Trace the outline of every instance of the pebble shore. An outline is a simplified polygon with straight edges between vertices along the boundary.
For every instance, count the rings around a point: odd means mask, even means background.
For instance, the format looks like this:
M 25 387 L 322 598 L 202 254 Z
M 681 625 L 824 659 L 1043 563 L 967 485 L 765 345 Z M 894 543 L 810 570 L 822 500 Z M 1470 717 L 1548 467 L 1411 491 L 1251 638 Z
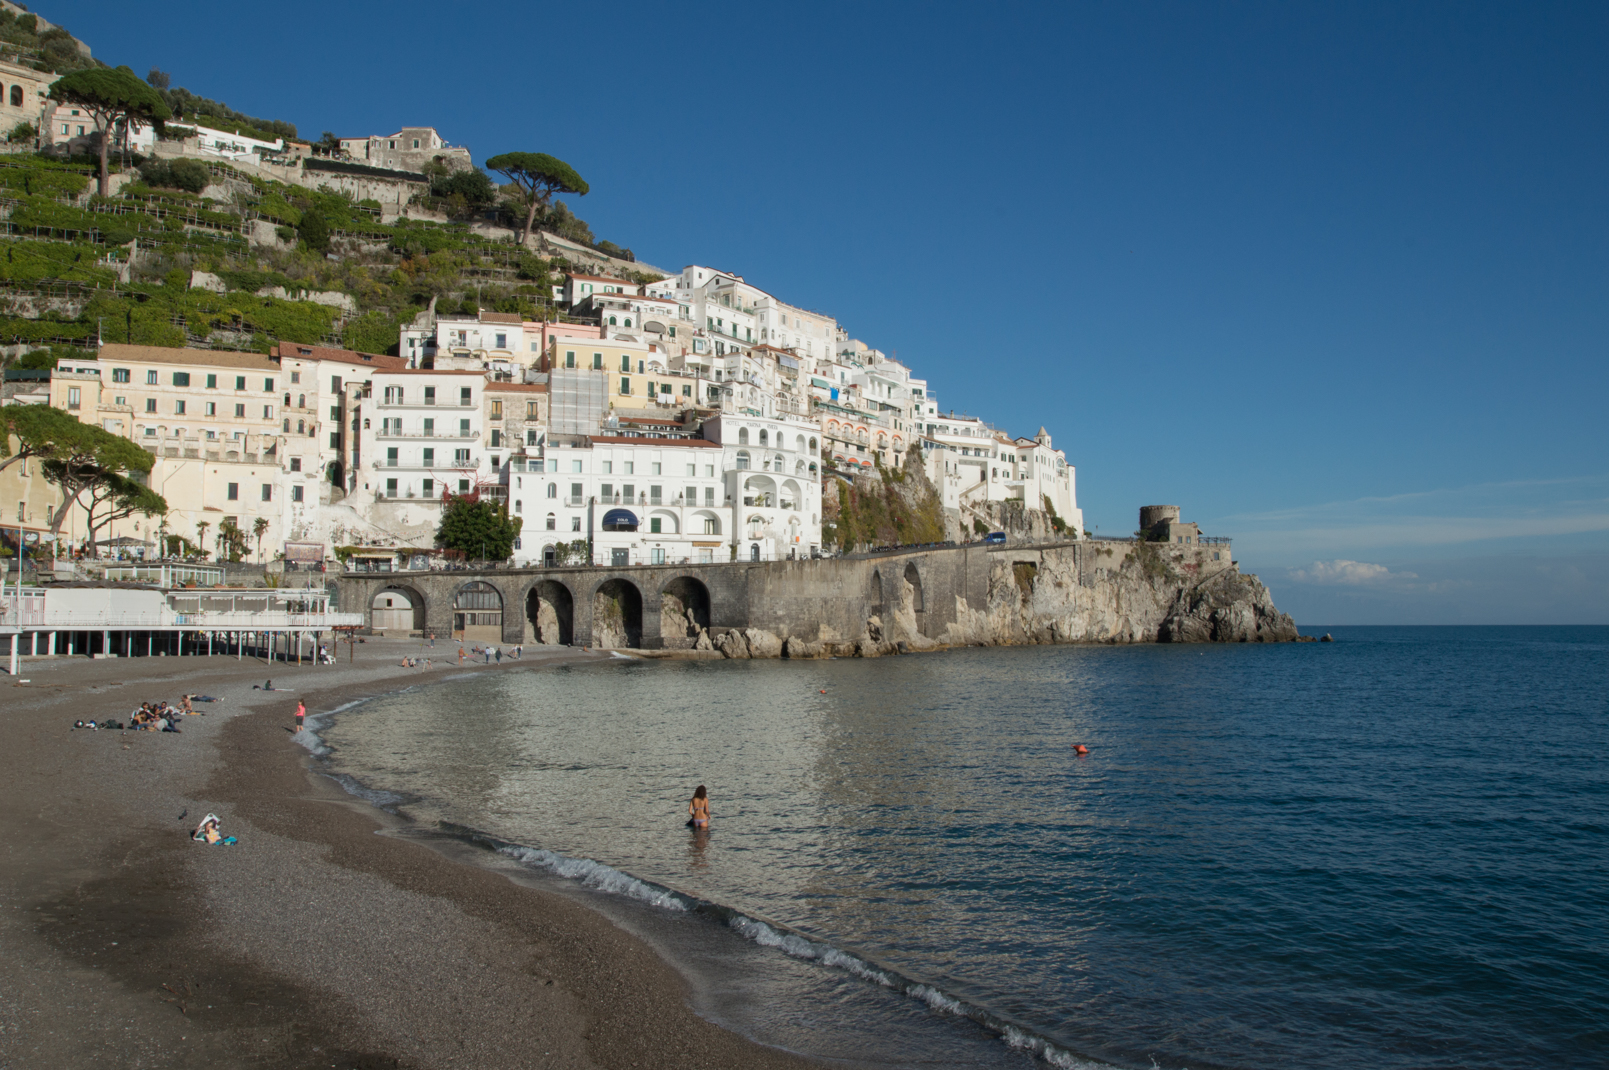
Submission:
M 295 703 L 301 698 L 313 716 L 353 700 L 464 671 L 529 671 L 604 656 L 565 648 L 527 648 L 525 659 L 492 666 L 457 665 L 455 645 L 424 650 L 418 640 L 372 639 L 330 667 L 234 658 L 24 659 L 20 680 L 0 675 L 0 858 L 0 1070 L 28 1067 L 208 1068 L 227 1067 L 415 1068 L 592 1067 L 781 1068 L 819 1065 L 728 1033 L 691 1012 L 685 980 L 643 943 L 571 898 L 522 884 L 509 873 L 403 835 L 403 822 L 343 792 L 293 739 Z M 139 702 L 177 698 L 186 690 L 220 697 L 172 733 L 73 730 L 74 720 L 126 719 Z M 188 832 L 210 810 L 241 844 L 227 848 L 191 844 Z M 437 658 L 432 670 L 402 668 L 404 654 Z M 288 691 L 254 691 L 267 678 Z

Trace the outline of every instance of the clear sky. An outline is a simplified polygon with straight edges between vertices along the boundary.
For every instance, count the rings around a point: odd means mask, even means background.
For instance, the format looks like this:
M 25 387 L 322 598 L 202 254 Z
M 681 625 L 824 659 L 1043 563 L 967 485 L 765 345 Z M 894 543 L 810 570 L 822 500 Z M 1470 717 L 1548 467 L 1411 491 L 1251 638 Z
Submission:
M 140 4 L 55 0 L 32 6 L 77 33 L 107 62 L 166 69 L 178 84 L 250 114 L 295 122 L 304 135 L 388 133 L 403 124 L 433 125 L 480 160 L 504 150 L 547 151 L 572 163 L 593 189 L 572 205 L 596 232 L 666 270 L 697 262 L 737 272 L 791 302 L 833 313 L 854 336 L 897 356 L 930 381 L 941 403 L 1025 435 L 1045 424 L 1076 468 L 1087 528 L 1129 534 L 1141 503 L 1176 502 L 1209 533 L 1234 535 L 1241 568 L 1259 573 L 1300 623 L 1609 623 L 1609 374 L 1609 6 L 1598 4 L 874 4 L 742 5 L 439 3 Z

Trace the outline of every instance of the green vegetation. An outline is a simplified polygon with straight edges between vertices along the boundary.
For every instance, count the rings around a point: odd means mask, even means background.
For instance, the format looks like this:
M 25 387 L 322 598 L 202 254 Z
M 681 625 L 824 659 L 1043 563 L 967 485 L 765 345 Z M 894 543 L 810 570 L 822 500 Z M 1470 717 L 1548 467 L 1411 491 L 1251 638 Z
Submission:
M 902 469 L 892 472 L 879 468 L 879 472 L 899 478 L 858 479 L 852 485 L 848 480 L 836 479 L 836 494 L 826 485 L 823 489 L 823 542 L 846 552 L 880 546 L 915 545 L 944 541 L 945 531 L 942 504 L 918 457 L 908 457 Z
M 530 233 L 537 211 L 548 212 L 555 194 L 587 195 L 589 186 L 570 165 L 546 153 L 512 152 L 494 156 L 486 161 L 486 167 L 505 176 L 514 187 L 512 196 L 523 202 L 524 221 L 519 231 L 518 242 L 522 246 Z
M 184 159 L 171 160 L 151 159 L 140 166 L 139 171 L 143 182 L 149 187 L 162 187 L 199 195 L 209 183 L 211 177 L 206 167 L 197 161 Z
M 185 118 L 213 129 L 234 133 L 259 140 L 297 139 L 297 130 L 294 124 L 277 120 L 264 120 L 240 113 L 219 102 L 194 94 L 182 87 L 170 89 L 171 77 L 165 72 L 152 67 L 145 80 L 157 92 L 176 118 Z
M 40 71 L 64 72 L 99 66 L 97 62 L 80 51 L 69 32 L 60 26 L 40 32 L 37 17 L 31 13 L 17 14 L 8 10 L 0 10 L 0 55 L 21 61 L 24 65 Z
M 471 495 L 459 496 L 448 494 L 445 499 L 442 521 L 437 534 L 437 542 L 442 548 L 458 551 L 474 559 L 493 561 L 506 560 L 512 553 L 514 540 L 520 535 L 522 519 L 510 517 L 504 508 L 489 500 L 483 500 Z
M 126 65 L 115 68 L 86 68 L 68 73 L 51 85 L 49 95 L 52 100 L 78 106 L 87 112 L 101 130 L 111 131 L 120 126 L 128 133 L 133 133 L 145 126 L 154 126 L 159 132 L 172 112 L 156 90 L 142 81 Z M 101 137 L 100 142 L 99 193 L 104 198 L 108 192 L 108 155 L 112 137 Z
M 153 468 L 154 457 L 134 443 L 91 423 L 82 423 L 65 411 L 46 406 L 8 406 L 0 409 L 0 441 L 9 452 L 11 437 L 18 439 L 17 451 L 0 464 L 0 470 L 29 457 L 38 460 L 45 479 L 61 491 L 63 501 L 51 511 L 50 530 L 56 534 L 70 509 L 87 493 L 92 536 L 99 516 L 130 515 L 131 511 L 159 515 L 167 511 L 166 501 L 143 486 L 142 477 Z
M 1067 535 L 1068 527 L 1066 521 L 1060 517 L 1048 495 L 1042 494 L 1042 506 L 1049 518 L 1052 527 L 1058 534 Z

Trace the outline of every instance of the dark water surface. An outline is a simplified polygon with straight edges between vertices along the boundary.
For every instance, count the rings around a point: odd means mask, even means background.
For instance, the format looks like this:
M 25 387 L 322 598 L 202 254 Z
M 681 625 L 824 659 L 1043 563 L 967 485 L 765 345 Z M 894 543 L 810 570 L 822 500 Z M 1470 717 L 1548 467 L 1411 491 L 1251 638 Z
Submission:
M 1336 644 L 983 649 L 877 660 L 688 663 L 627 661 L 542 673 L 487 673 L 376 700 L 339 715 L 323 733 L 334 770 L 409 798 L 405 814 L 480 830 L 510 844 L 509 856 L 600 890 L 693 977 L 700 1012 L 771 1043 L 867 1066 L 1028 1066 L 1032 1050 L 1060 1065 L 1265 1068 L 1609 1066 L 1609 628 L 1333 628 Z M 696 783 L 709 785 L 716 820 L 707 838 L 684 828 L 686 801 Z

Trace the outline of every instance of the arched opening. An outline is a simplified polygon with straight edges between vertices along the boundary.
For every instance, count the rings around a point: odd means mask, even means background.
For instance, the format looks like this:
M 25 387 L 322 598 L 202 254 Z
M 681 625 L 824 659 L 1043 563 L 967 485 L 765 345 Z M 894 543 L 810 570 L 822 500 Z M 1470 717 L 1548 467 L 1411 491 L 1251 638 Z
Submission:
M 750 468 L 750 456 L 747 451 L 741 450 L 736 454 L 736 469 L 745 470 Z
M 678 517 L 674 512 L 667 510 L 657 510 L 649 514 L 648 521 L 648 533 L 669 535 L 680 534 Z
M 557 499 L 557 487 L 556 483 L 548 483 L 546 490 L 546 497 L 550 499 Z
M 535 643 L 545 645 L 570 645 L 573 641 L 573 600 L 569 589 L 557 581 L 548 580 L 535 585 L 528 594 L 526 607 L 529 630 Z
M 22 107 L 24 104 L 24 91 L 22 85 L 13 85 L 10 90 L 10 104 L 14 107 Z
M 615 316 L 609 316 L 609 325 L 618 325 L 617 320 Z
M 455 595 L 453 605 L 453 630 L 456 637 L 468 641 L 499 642 L 502 638 L 502 601 L 500 592 L 488 583 L 477 581 L 464 585 Z
M 721 524 L 719 516 L 714 512 L 702 510 L 694 514 L 690 531 L 695 534 L 701 533 L 707 535 L 721 535 Z
M 872 575 L 869 596 L 869 605 L 872 615 L 881 615 L 885 605 L 882 579 L 880 572 L 874 571 Z
M 711 605 L 709 592 L 703 583 L 693 577 L 679 577 L 666 585 L 662 592 L 661 633 L 667 647 L 687 646 L 710 626 Z
M 917 635 L 926 635 L 925 598 L 920 574 L 914 563 L 908 563 L 904 573 L 904 581 L 907 589 L 906 594 L 909 599 L 910 607 L 915 619 Z
M 413 631 L 422 631 L 424 627 L 425 611 L 425 599 L 415 590 L 388 586 L 377 593 L 371 601 L 371 629 L 380 634 L 407 634 Z
M 623 324 L 624 327 L 628 328 L 632 327 L 632 322 L 630 317 L 625 317 Z
M 765 429 L 761 429 L 758 438 L 759 445 L 763 447 L 768 445 L 769 441 L 768 431 Z
M 739 428 L 739 436 L 738 441 L 740 445 L 745 445 L 749 443 L 749 433 L 747 427 Z
M 592 641 L 594 646 L 602 648 L 639 648 L 642 640 L 642 595 L 635 585 L 623 579 L 613 579 L 599 585 L 594 596 L 593 631 Z

